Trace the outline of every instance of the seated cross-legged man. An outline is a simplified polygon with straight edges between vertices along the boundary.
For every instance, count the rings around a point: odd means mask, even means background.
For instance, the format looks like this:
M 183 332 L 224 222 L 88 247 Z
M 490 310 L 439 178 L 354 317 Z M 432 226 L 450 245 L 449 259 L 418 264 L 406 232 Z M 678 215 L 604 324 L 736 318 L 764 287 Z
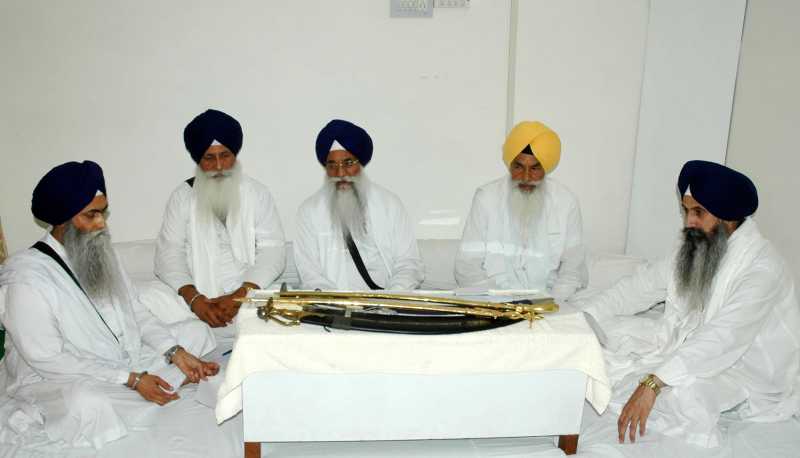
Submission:
M 186 148 L 197 165 L 194 177 L 180 184 L 169 199 L 156 245 L 155 274 L 181 296 L 186 307 L 214 329 L 220 352 L 230 350 L 236 330 L 231 324 L 241 305 L 234 300 L 245 295 L 248 288 L 267 287 L 279 277 L 285 266 L 285 245 L 282 225 L 272 197 L 267 187 L 242 172 L 242 164 L 238 156 L 242 146 L 243 134 L 240 124 L 233 117 L 216 110 L 208 110 L 193 119 L 184 129 L 184 140 Z
M 32 211 L 35 217 L 52 226 L 51 230 L 31 248 L 12 256 L 0 269 L 0 318 L 7 332 L 7 353 L 0 364 L 0 397 L 11 398 L 4 405 L 11 427 L 21 434 L 42 427 L 50 440 L 97 447 L 126 435 L 130 429 L 147 425 L 157 408 L 178 398 L 177 390 L 183 383 L 195 382 L 217 373 L 219 365 L 196 358 L 214 350 L 214 338 L 207 326 L 197 320 L 188 320 L 164 326 L 142 302 L 111 245 L 106 219 L 109 206 L 102 170 L 95 162 L 67 162 L 52 169 L 40 181 L 33 192 Z
M 297 239 L 294 246 L 296 264 L 303 286 L 308 289 L 337 290 L 364 290 L 373 289 L 406 290 L 418 288 L 425 276 L 411 221 L 400 199 L 389 191 L 368 179 L 363 171 L 372 158 L 373 146 L 371 138 L 365 130 L 347 121 L 333 120 L 322 129 L 317 138 L 316 145 L 317 159 L 325 169 L 325 181 L 322 188 L 302 203 L 297 215 Z
M 758 206 L 757 190 L 751 180 L 744 175 L 725 166 L 705 161 L 690 161 L 683 166 L 676 186 L 684 217 L 683 242 L 664 259 L 636 273 L 583 304 L 585 312 L 596 320 L 605 335 L 607 368 L 614 389 L 610 410 L 618 413 L 618 439 L 635 441 L 637 436 L 652 431 L 685 438 L 689 442 L 706 448 L 720 444 L 720 432 L 716 424 L 721 417 L 762 422 L 785 420 L 798 412 L 800 395 L 795 388 L 800 364 L 800 308 L 796 298 L 793 276 L 775 246 L 763 237 L 751 216 Z M 656 309 L 640 314 L 663 301 L 663 314 Z
M 567 299 L 587 284 L 586 250 L 583 242 L 581 213 L 577 200 L 568 188 L 550 176 L 558 164 L 561 153 L 561 143 L 557 134 L 542 123 L 525 121 L 515 126 L 509 134 L 503 147 L 503 160 L 508 168 L 509 174 L 478 188 L 475 194 L 455 263 L 455 278 L 460 286 L 491 289 L 536 290 L 560 300 Z

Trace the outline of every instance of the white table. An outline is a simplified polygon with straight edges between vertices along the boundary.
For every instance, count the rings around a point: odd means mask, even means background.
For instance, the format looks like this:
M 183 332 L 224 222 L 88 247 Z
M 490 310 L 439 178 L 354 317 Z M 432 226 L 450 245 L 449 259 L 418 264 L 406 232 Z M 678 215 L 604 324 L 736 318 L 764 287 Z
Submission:
M 559 435 L 559 448 L 569 455 L 576 453 L 588 376 L 576 370 L 551 370 L 510 374 L 433 376 L 369 374 L 353 375 L 259 373 L 248 375 L 243 384 L 243 421 L 246 458 L 261 456 L 261 442 L 400 440 L 544 436 Z
M 552 315 L 528 328 L 527 322 L 489 331 L 439 336 L 418 336 L 342 331 L 326 332 L 323 328 L 309 325 L 287 328 L 258 320 L 253 309 L 242 309 L 239 314 L 239 333 L 218 397 L 216 412 L 219 423 L 242 410 L 246 457 L 260 456 L 260 442 L 398 440 L 538 436 L 560 435 L 559 445 L 568 455 L 576 452 L 584 399 L 602 412 L 607 405 L 610 393 L 599 344 L 581 314 Z

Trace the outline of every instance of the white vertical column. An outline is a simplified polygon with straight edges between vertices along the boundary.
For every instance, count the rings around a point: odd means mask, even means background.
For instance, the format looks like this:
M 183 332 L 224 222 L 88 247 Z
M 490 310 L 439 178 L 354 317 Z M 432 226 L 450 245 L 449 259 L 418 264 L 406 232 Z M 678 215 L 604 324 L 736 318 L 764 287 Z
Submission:
M 800 79 L 800 55 L 797 51 L 800 35 L 797 20 L 800 15 L 800 3 L 795 0 L 749 0 L 743 39 L 741 62 L 737 85 L 727 159 L 728 165 L 744 173 L 753 180 L 758 190 L 760 204 L 755 217 L 761 231 L 779 250 L 790 266 L 795 276 L 795 286 L 800 285 L 800 238 L 796 234 L 800 223 L 797 199 L 797 172 L 800 168 L 800 157 L 797 153 L 797 127 L 800 122 L 800 90 L 796 84 Z
M 508 133 L 514 127 L 514 112 L 516 92 L 516 64 L 517 42 L 517 29 L 519 18 L 519 0 L 511 0 L 510 4 L 509 23 L 508 58 L 507 88 L 506 107 L 506 117 L 505 132 Z
M 681 223 L 675 189 L 677 176 L 683 163 L 694 158 L 724 163 L 725 159 L 745 10 L 746 0 L 651 0 L 644 74 L 626 247 L 627 254 L 654 259 L 664 255 L 674 246 Z
M 570 188 L 580 202 L 584 225 L 584 239 L 593 252 L 620 253 L 624 252 L 631 183 L 631 163 L 634 157 L 649 6 L 647 0 L 525 0 L 517 2 L 515 25 L 516 31 L 513 76 L 513 97 L 509 103 L 512 124 L 524 120 L 540 120 L 556 131 L 562 139 L 562 155 L 560 164 L 552 176 Z M 500 163 L 499 146 L 504 139 L 498 137 L 498 147 L 495 160 Z

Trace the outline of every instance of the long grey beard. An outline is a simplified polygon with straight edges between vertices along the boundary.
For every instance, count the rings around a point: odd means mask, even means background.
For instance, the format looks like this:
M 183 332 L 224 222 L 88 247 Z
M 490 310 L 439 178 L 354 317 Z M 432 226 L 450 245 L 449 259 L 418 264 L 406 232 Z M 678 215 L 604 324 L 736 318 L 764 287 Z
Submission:
M 521 182 L 510 180 L 509 205 L 509 210 L 512 222 L 518 229 L 523 242 L 527 242 L 530 227 L 534 224 L 538 223 L 543 213 L 544 205 L 544 195 L 543 182 L 538 183 L 532 192 L 523 192 L 517 185 Z
M 64 236 L 64 246 L 75 274 L 81 285 L 92 300 L 98 302 L 118 300 L 125 303 L 128 299 L 128 291 L 115 253 L 112 248 L 110 234 L 108 229 L 85 233 L 81 232 L 73 225 L 69 223 Z
M 334 224 L 343 230 L 349 231 L 353 238 L 362 239 L 366 236 L 367 231 L 366 226 L 366 200 L 365 195 L 367 186 L 367 182 L 362 173 L 353 177 L 326 177 L 326 188 L 330 194 L 331 210 L 331 214 Z M 336 183 L 340 181 L 348 181 L 352 185 L 347 189 L 337 189 Z
M 196 198 L 197 218 L 201 224 L 211 224 L 215 218 L 224 224 L 227 219 L 228 215 L 236 215 L 240 207 L 240 184 L 242 179 L 241 164 L 238 159 L 230 170 L 205 172 L 198 166 L 195 173 L 195 181 L 193 186 Z
M 715 276 L 727 249 L 727 235 L 721 224 L 717 224 L 708 236 L 700 229 L 687 228 L 683 230 L 684 240 L 677 256 L 675 271 L 678 295 L 687 300 L 690 309 L 696 309 L 703 310 L 705 304 L 709 297 L 709 293 Z

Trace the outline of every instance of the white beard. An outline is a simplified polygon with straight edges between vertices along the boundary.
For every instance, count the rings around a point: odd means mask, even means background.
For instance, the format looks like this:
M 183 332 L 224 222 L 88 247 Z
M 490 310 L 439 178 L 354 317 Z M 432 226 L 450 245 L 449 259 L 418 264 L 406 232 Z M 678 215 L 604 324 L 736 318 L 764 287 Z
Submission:
M 241 164 L 238 159 L 231 169 L 223 171 L 213 171 L 205 172 L 198 165 L 195 175 L 194 188 L 196 199 L 197 219 L 200 224 L 211 224 L 215 218 L 224 224 L 229 215 L 237 215 L 240 207 L 240 184 L 242 179 Z
M 351 177 L 326 177 L 324 186 L 329 194 L 331 216 L 333 223 L 343 230 L 348 230 L 354 239 L 362 239 L 366 234 L 366 194 L 368 190 L 368 181 L 363 171 L 358 175 Z M 337 189 L 337 183 L 341 181 L 351 182 L 351 186 L 345 189 Z
M 509 209 L 511 220 L 519 230 L 523 241 L 527 242 L 530 227 L 534 224 L 542 222 L 538 220 L 542 217 L 544 206 L 544 180 L 533 184 L 536 185 L 531 192 L 525 192 L 520 189 L 518 181 L 509 180 L 510 191 L 509 194 Z
M 89 297 L 94 301 L 100 302 L 116 300 L 125 303 L 128 299 L 127 288 L 115 253 L 112 248 L 110 234 L 107 228 L 102 230 L 85 233 L 79 231 L 71 222 L 67 227 L 64 236 L 64 247 L 77 278 Z

